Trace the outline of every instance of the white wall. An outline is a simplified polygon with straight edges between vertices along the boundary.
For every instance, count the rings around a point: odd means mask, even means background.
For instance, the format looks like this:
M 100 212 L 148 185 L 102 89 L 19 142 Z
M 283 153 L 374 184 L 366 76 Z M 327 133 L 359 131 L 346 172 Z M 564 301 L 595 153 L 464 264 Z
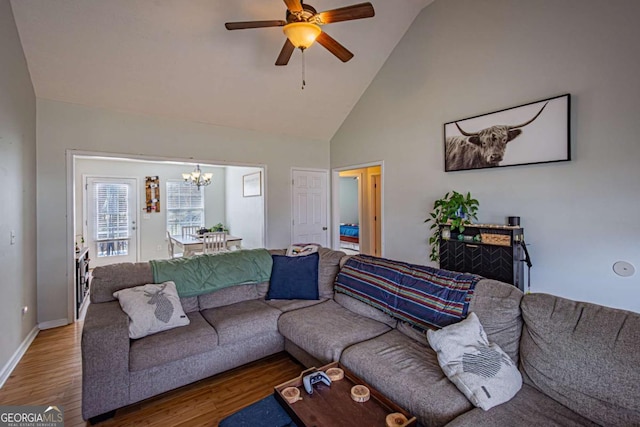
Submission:
M 354 177 L 340 177 L 339 195 L 340 205 L 340 223 L 352 223 L 357 224 L 359 223 L 358 208 L 358 180 Z
M 231 235 L 242 237 L 242 247 L 247 249 L 263 247 L 264 220 L 262 213 L 264 210 L 264 202 L 265 198 L 263 189 L 261 196 L 243 197 L 243 175 L 252 174 L 258 172 L 264 173 L 261 168 L 245 168 L 231 167 L 226 169 L 226 211 L 227 225 Z M 261 181 L 264 183 L 264 174 Z
M 39 235 L 38 256 L 38 321 L 56 320 L 69 317 L 67 287 L 67 267 L 72 261 L 73 241 L 67 246 L 67 189 L 66 150 L 79 150 L 164 157 L 185 160 L 191 159 L 208 164 L 223 164 L 227 163 L 264 165 L 268 167 L 267 194 L 267 247 L 287 247 L 290 240 L 290 219 L 291 215 L 290 174 L 291 167 L 327 168 L 329 160 L 328 143 L 314 140 L 302 140 L 292 137 L 125 113 L 47 100 L 37 99 L 37 134 L 38 231 Z
M 84 201 L 84 194 L 83 189 L 84 181 L 83 176 L 87 175 L 109 177 L 138 178 L 138 201 L 141 211 L 146 205 L 145 176 L 158 176 L 160 180 L 160 212 L 148 213 L 140 211 L 138 224 L 139 236 L 140 261 L 169 258 L 166 237 L 166 180 L 182 180 L 182 173 L 190 172 L 196 167 L 192 165 L 181 165 L 158 162 L 137 162 L 122 160 L 113 160 L 90 158 L 79 158 L 76 162 L 75 172 L 76 192 L 75 198 L 76 218 L 76 227 L 74 235 L 83 234 L 82 220 Z M 225 223 L 225 168 L 201 165 L 201 171 L 213 173 L 212 182 L 209 186 L 204 187 L 205 201 L 205 225 L 209 227 L 220 222 Z M 90 255 L 95 256 L 95 249 L 90 247 Z
M 36 324 L 36 281 L 35 268 L 37 261 L 35 252 L 36 242 L 36 184 L 33 178 L 36 164 L 36 104 L 34 92 L 15 24 L 9 0 L 0 0 L 0 182 L 0 270 L 2 277 L 0 304 L 0 372 Z M 12 230 L 16 237 L 14 246 L 9 242 Z M 29 306 L 29 311 L 23 317 L 21 310 L 23 306 Z
M 435 200 L 450 190 L 469 191 L 480 200 L 479 221 L 503 224 L 507 215 L 520 215 L 534 265 L 532 272 L 532 290 L 640 311 L 640 272 L 627 279 L 613 275 L 612 263 L 625 259 L 640 269 L 640 184 L 640 84 L 640 57 L 638 53 L 640 1 L 622 0 L 603 2 L 575 0 L 484 0 L 438 0 L 423 10 L 331 142 L 331 168 L 380 160 L 385 160 L 384 212 L 386 252 L 387 257 L 427 264 L 429 227 L 423 223 Z M 448 173 L 443 172 L 443 123 L 566 93 L 572 93 L 571 144 L 574 159 L 570 162 Z

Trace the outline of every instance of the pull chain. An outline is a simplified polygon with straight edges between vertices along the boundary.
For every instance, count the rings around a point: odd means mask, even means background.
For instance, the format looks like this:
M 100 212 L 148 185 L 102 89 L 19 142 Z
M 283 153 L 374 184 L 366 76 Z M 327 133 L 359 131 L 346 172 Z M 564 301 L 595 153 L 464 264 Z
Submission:
M 301 49 L 302 53 L 302 85 L 301 90 L 305 90 L 304 89 L 306 85 L 305 78 L 305 64 L 304 49 Z

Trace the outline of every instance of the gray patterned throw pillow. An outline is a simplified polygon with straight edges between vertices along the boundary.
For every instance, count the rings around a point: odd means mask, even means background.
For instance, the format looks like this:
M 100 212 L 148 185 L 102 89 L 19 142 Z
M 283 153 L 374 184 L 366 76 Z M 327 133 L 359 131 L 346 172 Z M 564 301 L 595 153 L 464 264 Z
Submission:
M 439 363 L 445 374 L 470 401 L 476 406 L 486 410 L 509 400 L 519 391 L 522 385 L 522 377 L 516 366 L 506 353 L 496 344 L 489 343 L 487 336 L 476 314 L 471 312 L 466 319 L 456 324 L 448 326 L 437 331 L 429 330 L 427 336 L 430 345 L 437 353 Z
M 174 283 L 169 281 L 161 284 L 151 284 L 125 289 L 116 292 L 112 295 L 118 299 L 122 309 L 129 317 L 129 337 L 135 339 L 180 326 L 188 325 L 190 321 L 184 312 Z

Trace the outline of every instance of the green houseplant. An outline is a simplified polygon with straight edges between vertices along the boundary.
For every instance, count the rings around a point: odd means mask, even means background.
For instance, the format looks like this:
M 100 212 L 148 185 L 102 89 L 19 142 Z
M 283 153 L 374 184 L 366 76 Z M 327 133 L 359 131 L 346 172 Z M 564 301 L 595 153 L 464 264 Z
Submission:
M 229 229 L 226 227 L 221 223 L 218 223 L 211 227 L 209 231 L 214 232 L 229 232 Z
M 435 200 L 433 208 L 428 217 L 424 222 L 433 222 L 430 227 L 432 234 L 429 239 L 429 243 L 431 247 L 430 256 L 431 261 L 437 262 L 439 259 L 439 247 L 441 238 L 441 234 L 439 228 L 439 224 L 450 224 L 451 231 L 458 230 L 461 234 L 465 229 L 465 225 L 470 224 L 472 220 L 477 220 L 477 212 L 479 204 L 478 200 L 472 198 L 470 192 L 465 195 L 454 191 L 452 192 L 447 192 L 443 198 Z

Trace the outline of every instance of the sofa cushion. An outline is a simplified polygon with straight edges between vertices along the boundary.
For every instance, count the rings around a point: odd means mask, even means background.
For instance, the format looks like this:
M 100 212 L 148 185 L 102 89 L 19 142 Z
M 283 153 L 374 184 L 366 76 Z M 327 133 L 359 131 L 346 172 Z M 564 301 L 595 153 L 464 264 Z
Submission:
M 390 330 L 389 326 L 352 312 L 344 308 L 332 300 L 328 300 L 320 304 L 282 314 L 278 322 L 278 327 L 282 335 L 317 359 L 325 363 L 338 360 L 343 350 L 350 345 L 378 336 Z
M 191 313 L 189 312 L 199 311 L 199 307 L 198 298 L 196 297 L 188 297 L 186 298 L 180 298 L 180 302 L 183 309 L 185 313 Z
M 101 303 L 115 300 L 113 293 L 122 289 L 153 283 L 153 275 L 149 262 L 141 262 L 139 263 L 120 263 L 97 267 L 92 270 L 92 276 L 90 290 L 90 299 L 91 303 Z
M 429 346 L 427 335 L 427 331 L 422 330 L 414 326 L 407 322 L 398 322 L 396 329 L 403 334 L 425 346 Z
M 515 364 L 505 352 L 494 343 L 490 343 L 476 314 L 471 312 L 465 320 L 436 331 L 432 330 L 426 331 L 430 347 L 436 351 L 439 363 L 444 373 L 475 406 L 487 410 L 510 400 L 520 389 L 522 385 L 522 377 Z
M 322 246 L 318 251 L 319 257 L 319 268 L 318 283 L 319 297 L 322 299 L 326 299 L 333 298 L 334 292 L 334 282 L 339 270 L 340 261 L 346 254 L 340 251 L 336 251 Z
M 138 371 L 209 351 L 215 348 L 218 344 L 218 337 L 216 331 L 205 320 L 199 312 L 192 312 L 187 314 L 191 323 L 184 327 L 165 331 L 139 339 L 131 341 L 129 360 L 129 370 Z
M 334 296 L 334 300 L 343 307 L 353 312 L 380 322 L 384 323 L 393 328 L 397 326 L 397 320 L 380 310 L 363 302 L 342 293 L 336 293 Z
M 287 248 L 286 252 L 286 256 L 292 257 L 305 256 L 315 253 L 317 253 L 320 246 L 312 243 L 313 244 L 299 244 L 291 245 Z
M 254 300 L 259 298 L 258 285 L 254 284 L 246 284 L 244 285 L 238 285 L 225 288 L 212 292 L 198 296 L 198 303 L 201 311 L 212 308 L 220 307 L 248 300 Z
M 282 312 L 286 312 L 303 308 L 318 304 L 326 301 L 326 299 L 312 300 L 308 300 L 294 299 L 292 300 L 271 300 L 265 301 L 269 306 L 277 309 Z
M 489 341 L 497 344 L 509 355 L 514 362 L 518 363 L 518 355 L 522 325 L 520 305 L 523 294 L 517 287 L 506 283 L 488 279 L 483 279 L 477 283 L 469 305 L 469 312 L 476 313 L 488 337 Z
M 347 255 L 343 252 L 333 250 L 329 248 L 321 247 L 318 249 L 319 259 L 318 286 L 319 296 L 320 299 L 328 299 L 333 298 L 334 293 L 333 289 L 335 278 L 339 271 L 341 259 Z M 286 249 L 270 249 L 269 252 L 272 255 L 286 255 Z
M 452 420 L 457 416 L 473 408 L 472 404 L 466 398 L 444 374 L 438 363 L 435 352 L 429 347 L 421 344 L 396 330 L 392 331 L 373 339 L 351 346 L 344 351 L 340 361 L 346 367 L 393 401 L 417 417 L 421 424 L 427 426 L 441 426 Z
M 277 322 L 281 312 L 274 308 L 270 307 L 262 301 L 258 300 L 251 300 L 237 303 L 226 306 L 208 309 L 201 312 L 204 318 L 215 328 L 218 335 L 218 340 L 220 345 L 224 345 L 238 342 L 250 339 L 254 337 L 264 335 L 270 332 L 277 332 Z
M 293 257 L 276 255 L 272 255 L 273 262 L 269 289 L 266 296 L 266 300 L 279 299 L 294 299 L 319 300 L 318 285 L 318 272 L 319 256 L 316 252 L 310 255 Z
M 521 304 L 524 323 L 520 351 L 521 368 L 524 373 L 524 380 L 555 400 L 593 422 L 604 425 L 640 425 L 640 350 L 640 314 L 562 298 L 545 294 L 529 294 L 524 296 Z
M 575 427 L 594 427 L 598 425 L 586 419 L 525 383 L 522 388 L 513 399 L 488 411 L 477 408 L 463 414 L 447 424 L 447 427 L 485 427 L 508 426 L 532 426 L 543 427 L 552 426 Z
M 132 288 L 123 289 L 112 294 L 118 299 L 123 311 L 129 316 L 129 337 L 133 339 L 141 338 L 151 334 L 189 324 L 189 320 L 183 309 L 174 283 L 170 281 L 160 284 L 148 284 Z

